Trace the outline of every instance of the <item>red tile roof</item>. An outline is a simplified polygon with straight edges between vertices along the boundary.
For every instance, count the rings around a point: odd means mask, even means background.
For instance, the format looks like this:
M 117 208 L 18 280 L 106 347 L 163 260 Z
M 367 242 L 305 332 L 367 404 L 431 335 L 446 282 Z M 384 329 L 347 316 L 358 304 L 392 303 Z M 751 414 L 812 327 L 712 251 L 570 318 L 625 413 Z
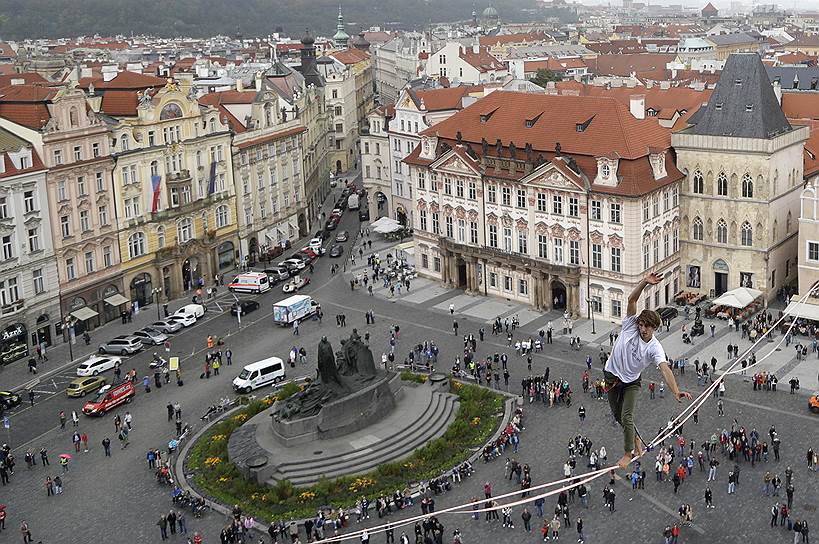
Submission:
M 117 116 L 133 117 L 139 115 L 137 110 L 138 104 L 137 91 L 109 90 L 102 95 L 101 111 L 108 115 Z
M 9 58 L 16 58 L 17 56 L 11 46 L 6 42 L 0 42 L 0 57 Z
M 370 58 L 370 56 L 367 52 L 357 49 L 346 49 L 339 51 L 335 51 L 329 54 L 340 62 L 346 65 L 352 65 L 361 62 Z
M 416 102 L 420 108 L 420 102 L 423 98 L 425 111 L 435 111 L 458 110 L 462 108 L 462 100 L 464 96 L 474 92 L 481 92 L 484 86 L 459 86 L 453 87 L 420 91 L 414 91 Z
M 801 92 L 784 92 L 782 95 L 782 109 L 788 119 L 803 120 L 819 120 L 819 94 L 815 93 Z
M 460 132 L 461 141 L 471 144 L 474 151 L 481 152 L 481 139 L 485 138 L 493 148 L 499 138 L 504 146 L 515 141 L 520 157 L 526 144 L 531 143 L 535 156 L 543 155 L 547 160 L 555 156 L 555 145 L 560 142 L 562 154 L 575 159 L 579 168 L 591 179 L 596 178 L 597 156 L 615 156 L 620 158 L 618 173 L 620 181 L 616 187 L 593 187 L 596 191 L 625 195 L 639 195 L 681 178 L 682 174 L 677 170 L 670 145 L 671 131 L 662 127 L 655 118 L 636 119 L 630 114 L 627 107 L 613 98 L 540 95 L 501 91 L 496 91 L 424 132 L 423 136 L 434 136 L 454 146 Z M 658 181 L 654 179 L 647 155 L 658 149 L 667 150 L 666 161 L 667 176 Z M 417 153 L 411 153 L 406 162 L 420 161 Z M 527 128 L 526 121 L 534 121 L 534 125 Z M 586 126 L 581 132 L 578 125 Z
M 50 84 L 50 82 L 38 73 L 28 72 L 16 73 L 0 75 L 0 88 L 8 86 L 12 84 L 11 81 L 22 79 L 26 85 L 32 85 L 34 84 L 46 86 Z
M 7 75 L 16 74 L 16 65 L 12 63 L 0 63 L 0 74 Z
M 162 87 L 167 83 L 167 79 L 126 71 L 121 71 L 112 80 L 106 81 L 102 78 L 81 78 L 79 81 L 79 88 L 87 89 L 91 83 L 98 90 L 142 90 L 151 87 L 157 88 Z
M 47 104 L 56 93 L 56 89 L 34 85 L 17 85 L 0 88 L 0 116 L 16 123 L 39 131 L 50 120 L 50 114 Z
M 22 174 L 35 172 L 45 170 L 45 166 L 34 148 L 31 149 L 32 157 L 32 165 L 25 169 L 18 169 L 14 164 L 8 153 L 2 153 L 2 158 L 4 162 L 4 171 L 0 175 L 0 179 L 8 178 Z
M 479 47 L 479 52 L 475 53 L 471 47 L 465 47 L 461 49 L 459 56 L 466 62 L 481 72 L 498 71 L 506 70 L 506 66 L 492 55 L 488 51 L 486 47 Z
M 718 12 L 717 8 L 715 8 L 711 2 L 708 2 L 708 3 L 701 11 L 702 14 L 717 14 Z
M 236 90 L 209 93 L 199 98 L 199 103 L 203 105 L 213 106 L 219 110 L 221 115 L 226 119 L 235 133 L 240 133 L 246 130 L 246 126 L 223 105 L 228 104 L 252 104 L 255 100 L 257 93 L 255 90 L 240 91 Z
M 676 54 L 665 54 L 639 53 L 639 54 L 605 55 L 600 55 L 593 59 L 587 59 L 586 62 L 591 72 L 600 75 L 610 75 L 628 77 L 635 73 L 638 77 L 642 74 L 658 70 L 665 70 L 667 63 L 671 62 L 676 58 Z
M 511 44 L 518 44 L 545 41 L 552 41 L 550 37 L 544 33 L 534 32 L 529 33 L 519 33 L 502 35 L 488 36 L 481 36 L 479 39 L 479 44 L 484 47 Z
M 819 173 L 819 121 L 811 121 L 806 124 L 810 127 L 810 138 L 804 143 L 803 159 L 804 163 L 803 172 L 803 177 L 806 179 L 818 173 Z
M 549 70 L 555 72 L 564 72 L 569 69 L 585 68 L 586 64 L 581 58 L 566 58 L 562 59 L 552 58 L 548 58 L 550 59 L 531 61 L 524 61 L 524 72 L 528 73 L 543 69 Z

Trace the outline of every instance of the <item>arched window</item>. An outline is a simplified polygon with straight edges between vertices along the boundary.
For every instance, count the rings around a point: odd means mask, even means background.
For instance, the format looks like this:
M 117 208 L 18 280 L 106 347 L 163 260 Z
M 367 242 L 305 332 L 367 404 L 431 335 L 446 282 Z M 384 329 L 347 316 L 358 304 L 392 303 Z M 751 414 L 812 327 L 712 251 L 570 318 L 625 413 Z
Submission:
M 753 230 L 749 222 L 746 221 L 742 224 L 741 229 L 741 245 L 746 246 L 753 246 Z
M 229 211 L 228 206 L 222 205 L 217 208 L 216 213 L 216 224 L 217 228 L 221 228 L 227 226 L 230 222 Z
M 184 218 L 178 222 L 177 227 L 177 243 L 184 243 L 189 241 L 192 239 L 193 235 L 192 221 L 188 218 Z
M 76 107 L 71 107 L 69 111 L 69 122 L 71 127 L 78 127 L 79 125 L 78 116 L 78 112 Z
M 728 196 L 728 178 L 724 172 L 720 172 L 717 178 L 717 194 L 720 196 Z
M 146 254 L 145 245 L 145 237 L 142 232 L 138 232 L 131 235 L 128 239 L 129 258 L 133 259 L 142 255 Z
M 165 230 L 163 226 L 159 226 L 157 229 L 157 244 L 160 249 L 165 247 L 166 239 L 165 234 Z
M 786 234 L 790 233 L 791 229 L 792 215 L 790 211 L 789 211 L 786 218 Z
M 698 217 L 696 217 L 693 222 L 692 229 L 692 236 L 693 240 L 702 241 L 703 239 L 703 224 L 702 220 Z
M 211 118 L 209 122 L 210 133 L 211 132 L 216 132 L 216 120 L 215 118 Z
M 698 170 L 693 173 L 692 179 L 692 192 L 696 194 L 702 194 L 704 191 L 704 179 L 702 173 Z
M 127 134 L 123 134 L 120 139 L 121 143 L 121 151 L 128 151 L 129 149 L 129 138 Z
M 727 243 L 727 226 L 726 222 L 722 219 L 720 219 L 717 224 L 717 230 L 716 228 L 717 236 L 717 242 L 723 244 Z
M 742 197 L 747 198 L 753 198 L 753 181 L 749 173 L 743 174 L 742 183 Z

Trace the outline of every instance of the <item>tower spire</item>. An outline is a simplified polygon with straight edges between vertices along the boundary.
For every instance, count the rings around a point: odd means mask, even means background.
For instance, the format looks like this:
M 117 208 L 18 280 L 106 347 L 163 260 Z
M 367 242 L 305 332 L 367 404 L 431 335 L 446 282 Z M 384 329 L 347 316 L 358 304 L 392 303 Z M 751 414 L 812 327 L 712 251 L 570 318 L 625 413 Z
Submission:
M 346 33 L 345 29 L 344 20 L 342 12 L 342 7 L 340 2 L 339 5 L 337 31 L 333 37 L 334 43 L 337 48 L 342 49 L 347 47 L 350 36 Z

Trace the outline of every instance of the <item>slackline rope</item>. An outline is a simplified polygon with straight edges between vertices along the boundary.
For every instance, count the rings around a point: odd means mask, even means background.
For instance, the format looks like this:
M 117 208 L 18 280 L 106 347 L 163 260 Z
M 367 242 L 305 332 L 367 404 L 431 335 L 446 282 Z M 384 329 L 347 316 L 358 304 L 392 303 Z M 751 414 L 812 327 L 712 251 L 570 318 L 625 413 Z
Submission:
M 338 542 L 358 538 L 365 533 L 372 535 L 407 526 L 426 519 L 449 513 L 473 515 L 518 506 L 532 502 L 537 499 L 546 498 L 585 484 L 619 468 L 616 464 L 608 467 L 587 472 L 582 474 L 545 483 L 523 490 L 518 490 L 492 497 L 449 507 L 431 513 L 414 516 L 398 521 L 378 525 L 369 529 L 363 529 L 315 541 L 316 544 Z M 789 315 L 795 316 L 782 340 L 769 353 L 757 360 L 754 365 L 746 366 L 745 370 L 762 362 L 779 348 L 785 337 L 792 329 L 800 316 L 798 312 L 790 312 L 786 310 L 763 334 L 737 357 L 719 376 L 673 419 L 669 421 L 667 425 L 643 450 L 641 454 L 632 456 L 632 462 L 636 461 L 672 435 L 681 426 L 708 400 L 710 395 L 728 375 L 736 374 L 735 367 L 746 357 Z M 496 501 L 536 490 L 559 486 L 561 487 L 488 508 L 480 507 L 487 501 Z M 819 291 L 818 281 L 799 300 L 794 309 L 805 303 L 810 296 Z

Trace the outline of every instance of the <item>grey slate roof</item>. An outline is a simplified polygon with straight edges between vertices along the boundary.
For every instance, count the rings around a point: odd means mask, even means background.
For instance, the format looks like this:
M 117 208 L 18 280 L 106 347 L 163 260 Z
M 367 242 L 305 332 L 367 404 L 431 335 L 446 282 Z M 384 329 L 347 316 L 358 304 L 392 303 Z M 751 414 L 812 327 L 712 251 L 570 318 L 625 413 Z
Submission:
M 769 139 L 792 130 L 777 100 L 764 66 L 759 56 L 755 53 L 739 53 L 730 55 L 708 103 L 704 104 L 690 119 L 689 124 L 694 125 L 684 131 L 689 134 Z
M 811 67 L 806 66 L 802 67 L 766 67 L 770 82 L 778 81 L 783 90 L 790 90 L 794 89 L 803 90 L 816 90 L 819 85 L 819 67 Z M 796 83 L 796 88 L 793 84 Z
M 706 39 L 719 46 L 752 43 L 756 42 L 757 40 L 745 33 L 736 33 L 706 36 Z

